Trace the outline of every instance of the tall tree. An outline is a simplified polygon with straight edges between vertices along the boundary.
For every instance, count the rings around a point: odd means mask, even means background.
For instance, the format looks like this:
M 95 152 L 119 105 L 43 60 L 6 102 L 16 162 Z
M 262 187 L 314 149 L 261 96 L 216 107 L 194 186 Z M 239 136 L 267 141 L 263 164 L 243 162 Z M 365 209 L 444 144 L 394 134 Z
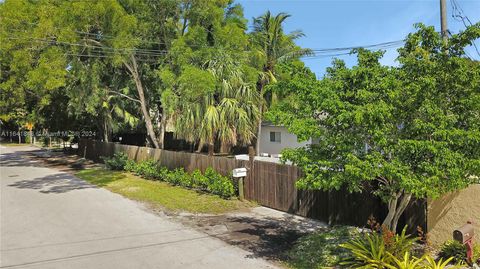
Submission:
M 433 27 L 418 26 L 418 32 L 408 35 L 405 47 L 400 49 L 399 68 L 382 66 L 379 61 L 383 53 L 358 49 L 358 65 L 348 69 L 343 61 L 335 60 L 323 80 L 317 81 L 310 77 L 298 76 L 282 85 L 291 93 L 288 102 L 283 102 L 271 110 L 271 118 L 277 122 L 284 124 L 301 139 L 318 138 L 319 142 L 307 148 L 292 149 L 284 151 L 284 158 L 293 161 L 305 171 L 305 177 L 298 182 L 298 187 L 329 190 L 343 187 L 353 192 L 363 192 L 366 186 L 374 189 L 374 194 L 382 198 L 388 207 L 388 213 L 383 223 L 392 230 L 396 230 L 399 219 L 413 198 L 435 198 L 447 192 L 458 190 L 479 181 L 480 173 L 480 64 L 465 57 L 463 49 L 480 36 L 480 23 L 455 36 L 445 43 Z
M 274 16 L 268 11 L 263 15 L 254 19 L 254 29 L 252 33 L 252 41 L 255 51 L 255 60 L 257 65 L 261 71 L 256 86 L 259 93 L 262 99 L 259 105 L 260 116 L 257 126 L 256 153 L 259 154 L 259 143 L 261 132 L 263 114 L 266 110 L 269 103 L 274 99 L 272 95 L 268 95 L 265 90 L 267 84 L 271 83 L 276 81 L 276 69 L 277 64 L 291 61 L 312 53 L 310 49 L 302 49 L 295 44 L 295 40 L 305 35 L 299 30 L 286 34 L 283 32 L 283 23 L 291 16 L 285 13 L 280 13 Z
M 50 104 L 50 95 L 53 91 L 66 85 L 67 60 L 61 49 L 42 41 L 44 37 L 51 32 L 50 25 L 51 19 L 46 16 L 54 8 L 38 2 L 22 1 L 6 1 L 0 4 L 0 16 L 2 21 L 0 28 L 0 111 L 1 119 L 15 119 L 15 121 L 22 122 L 21 116 L 35 115 L 40 110 Z
M 213 155 L 214 145 L 220 143 L 224 152 L 234 145 L 250 143 L 254 136 L 255 124 L 258 118 L 257 106 L 258 98 L 254 88 L 255 70 L 247 65 L 248 57 L 247 47 L 248 43 L 248 37 L 246 33 L 246 21 L 243 17 L 243 12 L 240 6 L 231 4 L 230 1 L 206 2 L 199 1 L 188 5 L 190 10 L 187 14 L 188 29 L 182 30 L 182 34 L 174 43 L 168 56 L 169 61 L 159 74 L 168 91 L 164 94 L 171 99 L 165 102 L 177 107 L 172 109 L 170 114 L 175 121 L 175 131 L 176 135 L 198 145 L 198 151 L 206 144 Z

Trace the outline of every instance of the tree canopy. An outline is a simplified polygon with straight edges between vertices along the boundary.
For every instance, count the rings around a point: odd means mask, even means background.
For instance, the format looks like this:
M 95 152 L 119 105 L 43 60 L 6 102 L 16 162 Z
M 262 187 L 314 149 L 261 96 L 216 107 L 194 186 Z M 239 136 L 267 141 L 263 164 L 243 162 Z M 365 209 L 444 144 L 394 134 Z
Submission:
M 125 0 L 103 1 L 42 1 L 8 0 L 0 3 L 2 23 L 0 27 L 0 52 L 1 66 L 0 81 L 2 109 L 1 116 L 4 122 L 20 123 L 19 119 L 27 116 L 36 120 L 36 128 L 57 129 L 62 127 L 51 123 L 58 121 L 52 117 L 68 119 L 72 122 L 91 122 L 102 140 L 109 141 L 113 133 L 128 130 L 145 132 L 150 146 L 163 148 L 166 129 L 174 131 L 175 136 L 196 145 L 200 151 L 206 145 L 212 154 L 216 144 L 223 151 L 228 152 L 232 146 L 255 143 L 262 116 L 265 94 L 258 86 L 259 80 L 263 86 L 277 75 L 274 68 L 277 63 L 290 63 L 307 51 L 295 45 L 294 40 L 303 35 L 299 32 L 284 34 L 282 24 L 289 15 L 283 13 L 275 15 L 268 12 L 255 20 L 255 30 L 249 33 L 242 6 L 230 0 L 187 0 L 137 1 Z M 67 102 L 64 110 L 52 109 L 60 102 Z M 79 128 L 84 125 L 68 127 Z
M 298 187 L 324 190 L 345 188 L 352 192 L 362 192 L 368 185 L 388 204 L 389 213 L 383 223 L 394 230 L 401 215 L 413 197 L 436 197 L 447 192 L 463 188 L 480 180 L 480 63 L 465 57 L 463 49 L 480 36 L 480 24 L 475 25 L 449 39 L 447 44 L 433 28 L 418 24 L 416 32 L 409 35 L 403 48 L 399 49 L 399 67 L 382 66 L 379 61 L 384 52 L 360 49 L 353 51 L 358 57 L 358 64 L 349 69 L 342 60 L 335 60 L 323 79 L 318 81 L 313 77 L 300 73 L 289 80 L 277 83 L 275 87 L 288 92 L 289 96 L 269 112 L 271 120 L 286 126 L 303 141 L 313 137 L 317 142 L 306 148 L 284 150 L 284 158 L 292 161 L 304 170 L 306 176 L 298 182 Z

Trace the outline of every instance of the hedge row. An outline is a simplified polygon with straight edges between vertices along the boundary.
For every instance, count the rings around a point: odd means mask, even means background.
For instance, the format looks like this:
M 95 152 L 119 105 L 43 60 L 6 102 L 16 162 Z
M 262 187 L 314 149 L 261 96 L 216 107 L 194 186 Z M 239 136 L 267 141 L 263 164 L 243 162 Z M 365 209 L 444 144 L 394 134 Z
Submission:
M 132 172 L 144 178 L 151 180 L 158 180 L 167 182 L 173 185 L 181 186 L 189 188 L 196 189 L 212 193 L 220 196 L 224 198 L 229 198 L 235 195 L 235 188 L 232 180 L 227 177 L 221 175 L 211 168 L 207 168 L 203 174 L 198 169 L 190 173 L 185 172 L 183 168 L 178 168 L 173 171 L 161 166 L 155 160 L 148 160 L 137 163 L 133 160 L 129 160 L 125 153 L 117 153 L 112 157 L 102 157 L 107 168 L 113 170 L 123 170 Z

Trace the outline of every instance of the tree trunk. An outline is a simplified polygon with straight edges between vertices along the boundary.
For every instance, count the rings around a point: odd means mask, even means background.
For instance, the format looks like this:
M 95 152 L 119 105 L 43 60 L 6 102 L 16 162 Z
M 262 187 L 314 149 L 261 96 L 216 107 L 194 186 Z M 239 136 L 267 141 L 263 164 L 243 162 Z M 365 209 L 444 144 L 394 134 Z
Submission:
M 262 124 L 262 120 L 261 117 L 258 123 L 257 130 L 256 143 L 255 148 L 255 152 L 256 156 L 259 156 L 260 154 L 260 145 Z M 260 114 L 262 118 L 262 113 L 260 113 Z
M 145 97 L 144 90 L 140 77 L 135 57 L 132 54 L 131 59 L 132 63 L 131 67 L 128 63 L 124 62 L 125 65 L 130 72 L 135 82 L 136 88 L 139 96 L 141 107 L 142 112 L 146 126 L 148 136 L 155 148 L 160 148 L 154 129 Z
M 208 144 L 208 154 L 209 156 L 213 156 L 214 154 L 214 145 L 212 144 Z
M 258 124 L 257 129 L 256 143 L 255 148 L 256 153 L 255 151 L 256 156 L 260 156 L 260 144 L 262 124 L 263 116 L 263 100 L 264 102 L 263 90 L 267 82 L 260 76 L 259 80 L 257 82 L 257 90 L 260 96 L 259 113 L 260 115 Z M 268 71 L 267 67 L 264 67 L 263 69 L 265 73 L 266 72 Z
M 21 130 L 22 129 L 18 128 L 18 144 L 21 144 Z
M 164 149 L 164 141 L 165 137 L 166 121 L 165 116 L 162 115 L 161 117 L 160 126 L 159 143 L 161 149 Z
M 392 196 L 388 202 L 388 213 L 382 224 L 383 225 L 395 233 L 397 229 L 398 222 L 400 218 L 409 204 L 413 195 L 406 193 L 402 191 L 398 191 Z
M 109 131 L 108 124 L 107 120 L 108 121 L 106 117 L 104 117 L 103 122 L 103 138 L 104 142 L 109 142 Z
M 200 153 L 203 147 L 203 143 L 199 142 L 196 152 L 199 153 Z

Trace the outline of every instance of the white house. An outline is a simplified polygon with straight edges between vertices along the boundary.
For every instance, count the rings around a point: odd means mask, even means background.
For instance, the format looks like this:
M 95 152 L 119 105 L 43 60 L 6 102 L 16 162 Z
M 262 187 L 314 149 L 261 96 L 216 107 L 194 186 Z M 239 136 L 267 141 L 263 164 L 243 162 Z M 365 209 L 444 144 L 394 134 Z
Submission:
M 294 148 L 303 147 L 309 144 L 312 144 L 312 139 L 306 140 L 308 141 L 298 142 L 296 135 L 289 132 L 286 127 L 272 124 L 271 122 L 262 122 L 262 127 L 260 137 L 260 148 L 259 152 L 261 156 L 265 153 L 273 157 L 281 153 L 282 150 L 286 148 Z

